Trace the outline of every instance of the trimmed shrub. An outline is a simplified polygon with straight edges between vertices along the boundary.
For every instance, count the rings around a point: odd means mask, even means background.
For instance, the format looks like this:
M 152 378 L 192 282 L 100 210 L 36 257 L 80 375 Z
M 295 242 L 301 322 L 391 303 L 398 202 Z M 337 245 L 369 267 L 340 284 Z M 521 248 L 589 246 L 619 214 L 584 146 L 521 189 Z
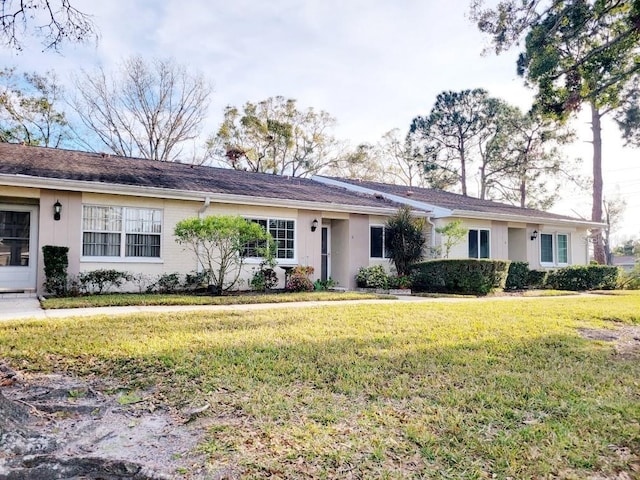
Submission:
M 378 265 L 367 267 L 361 267 L 356 276 L 356 282 L 358 287 L 363 288 L 368 288 L 389 289 L 389 278 L 383 266 Z
M 529 270 L 527 277 L 527 286 L 537 288 L 542 288 L 546 286 L 547 276 L 548 276 L 548 272 L 544 270 Z
M 162 294 L 169 294 L 176 293 L 180 288 L 181 281 L 180 274 L 176 272 L 172 273 L 165 273 L 161 274 L 153 284 L 148 287 L 147 291 L 150 293 L 156 291 Z
M 512 290 L 520 290 L 526 288 L 528 284 L 529 265 L 528 262 L 512 261 L 509 267 L 508 273 L 505 285 L 505 289 Z
M 457 293 L 481 295 L 485 295 L 496 289 L 504 289 L 510 262 L 502 260 L 454 259 L 441 259 L 423 262 L 412 266 L 411 281 L 412 289 L 417 292 L 421 291 L 443 293 Z
M 582 266 L 571 266 L 562 268 L 548 273 L 547 286 L 557 289 L 562 290 L 582 291 L 589 290 L 607 290 L 616 289 L 619 271 L 618 267 L 606 265 L 586 265 Z
M 77 281 L 78 287 L 81 293 L 92 294 L 101 294 L 106 293 L 112 288 L 118 288 L 126 281 L 131 280 L 132 276 L 128 272 L 124 272 L 113 269 L 99 269 L 91 271 L 79 273 Z
M 314 285 L 309 277 L 314 273 L 314 268 L 310 266 L 298 266 L 293 268 L 286 284 L 286 289 L 295 292 L 314 291 Z
M 46 245 L 42 247 L 43 255 L 45 279 L 44 286 L 47 292 L 60 297 L 66 293 L 68 278 L 67 272 L 68 262 L 68 254 L 69 248 L 64 246 L 58 246 Z

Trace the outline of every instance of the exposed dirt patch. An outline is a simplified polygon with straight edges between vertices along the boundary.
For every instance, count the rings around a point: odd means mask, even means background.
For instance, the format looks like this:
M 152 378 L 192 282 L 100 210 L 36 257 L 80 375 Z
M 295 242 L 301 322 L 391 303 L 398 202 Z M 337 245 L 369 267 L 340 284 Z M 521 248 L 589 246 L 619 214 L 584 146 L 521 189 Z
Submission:
M 616 327 L 611 329 L 593 329 L 581 328 L 579 331 L 583 337 L 589 339 L 609 342 L 613 342 L 616 354 L 619 358 L 636 358 L 640 357 L 640 326 L 620 325 L 616 325 Z
M 207 476 L 202 456 L 197 453 L 196 448 L 206 430 L 206 420 L 198 418 L 198 411 L 176 412 L 158 405 L 144 396 L 149 392 L 125 392 L 103 382 L 84 381 L 61 375 L 19 375 L 0 364 L 1 401 L 0 442 L 0 478 L 10 480 L 33 479 L 97 479 L 110 480 L 133 479 L 137 480 L 190 479 L 212 478 Z

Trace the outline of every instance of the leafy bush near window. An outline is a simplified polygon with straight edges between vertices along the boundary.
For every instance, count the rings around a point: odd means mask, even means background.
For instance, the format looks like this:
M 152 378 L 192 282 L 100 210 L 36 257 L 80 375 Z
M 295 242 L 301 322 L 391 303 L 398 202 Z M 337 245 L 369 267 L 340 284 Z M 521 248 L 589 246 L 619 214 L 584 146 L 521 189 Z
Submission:
M 356 276 L 356 282 L 358 287 L 363 288 L 370 288 L 389 289 L 389 278 L 383 266 L 379 265 L 360 268 Z
M 317 291 L 326 291 L 336 286 L 337 282 L 330 277 L 328 279 L 323 281 L 319 279 L 314 282 L 314 290 Z
M 505 289 L 510 290 L 520 290 L 526 288 L 528 284 L 529 270 L 529 266 L 528 262 L 512 261 L 509 267 L 508 273 L 505 285 Z
M 279 280 L 275 271 L 273 268 L 261 268 L 255 271 L 249 283 L 252 289 L 259 292 L 263 292 L 267 290 L 272 289 L 277 285 Z
M 181 285 L 181 279 L 179 273 L 162 273 L 155 282 L 147 287 L 147 293 L 156 292 L 166 294 L 176 293 L 180 289 Z
M 60 246 L 46 245 L 42 247 L 43 255 L 45 279 L 44 286 L 46 291 L 57 296 L 61 296 L 65 294 L 67 290 L 68 274 L 67 276 L 68 258 L 68 247 Z
M 413 265 L 411 269 L 412 290 L 418 291 L 444 293 L 455 293 L 485 295 L 496 289 L 504 289 L 510 262 L 502 260 L 468 259 L 443 259 L 424 262 Z
M 549 272 L 546 283 L 551 288 L 562 290 L 582 291 L 591 290 L 610 290 L 616 288 L 618 279 L 619 271 L 618 267 L 606 265 L 587 265 L 583 266 L 573 266 L 561 268 L 554 271 Z
M 207 280 L 212 292 L 222 293 L 233 288 L 239 282 L 245 258 L 244 254 L 247 244 L 263 245 L 258 250 L 269 249 L 273 239 L 259 224 L 251 222 L 239 216 L 218 215 L 201 218 L 190 218 L 179 221 L 175 226 L 174 233 L 177 242 L 195 254 L 207 275 Z M 263 255 L 260 250 L 257 255 Z
M 110 269 L 99 269 L 81 273 L 72 281 L 73 290 L 77 291 L 81 294 L 101 294 L 108 293 L 111 289 L 120 287 L 123 283 L 132 279 L 131 273 Z
M 196 270 L 191 273 L 186 273 L 184 279 L 183 286 L 186 291 L 193 291 L 197 290 L 206 286 L 207 278 L 207 272 L 203 271 L 197 272 Z
M 293 268 L 286 284 L 286 289 L 293 292 L 314 291 L 314 285 L 309 277 L 314 273 L 314 268 L 310 266 L 298 266 Z

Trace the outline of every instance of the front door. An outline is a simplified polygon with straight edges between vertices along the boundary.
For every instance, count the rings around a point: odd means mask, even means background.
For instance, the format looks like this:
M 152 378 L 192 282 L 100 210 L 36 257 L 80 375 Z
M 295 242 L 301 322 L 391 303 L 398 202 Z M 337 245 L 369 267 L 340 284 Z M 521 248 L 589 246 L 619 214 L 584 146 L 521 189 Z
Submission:
M 0 290 L 20 290 L 36 288 L 37 255 L 37 206 L 0 205 Z
M 328 226 L 323 226 L 321 230 L 322 239 L 321 250 L 321 280 L 325 281 L 329 278 L 331 274 L 330 269 L 330 230 Z

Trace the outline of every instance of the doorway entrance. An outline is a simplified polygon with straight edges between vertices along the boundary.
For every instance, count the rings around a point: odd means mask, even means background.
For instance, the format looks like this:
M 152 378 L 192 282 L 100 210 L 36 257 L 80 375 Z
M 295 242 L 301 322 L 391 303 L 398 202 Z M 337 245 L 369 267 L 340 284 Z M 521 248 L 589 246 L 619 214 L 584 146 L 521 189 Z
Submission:
M 321 231 L 322 238 L 321 249 L 321 280 L 325 281 L 331 276 L 330 265 L 330 226 L 322 226 Z
M 15 290 L 36 289 L 37 258 L 37 207 L 33 206 L 7 205 L 0 204 L 0 290 Z

